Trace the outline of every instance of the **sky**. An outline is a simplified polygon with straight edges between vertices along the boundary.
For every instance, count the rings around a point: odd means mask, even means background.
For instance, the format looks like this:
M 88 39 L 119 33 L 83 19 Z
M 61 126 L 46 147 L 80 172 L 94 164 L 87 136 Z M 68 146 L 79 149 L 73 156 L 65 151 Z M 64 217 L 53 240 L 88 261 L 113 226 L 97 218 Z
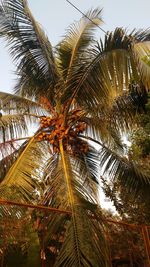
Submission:
M 139 29 L 140 28 L 147 29 L 150 25 L 149 20 L 150 4 L 150 0 L 125 0 L 127 1 L 119 0 L 70 0 L 73 4 L 77 6 L 82 12 L 86 12 L 88 9 L 98 7 L 103 8 L 102 16 L 104 23 L 101 27 L 106 31 L 111 31 L 115 29 L 115 27 L 123 27 L 131 30 L 135 28 Z M 41 24 L 48 36 L 53 46 L 57 44 L 62 38 L 65 33 L 66 28 L 73 22 L 79 20 L 82 15 L 76 10 L 65 0 L 28 0 L 29 5 L 33 14 L 36 18 L 37 21 Z M 8 54 L 8 46 L 6 49 L 6 45 L 3 40 L 0 40 L 0 71 L 1 75 L 0 82 L 0 91 L 12 92 L 13 87 L 15 83 L 16 78 L 14 74 L 15 68 L 9 55 Z M 97 28 L 96 37 L 98 39 L 103 36 L 103 32 Z

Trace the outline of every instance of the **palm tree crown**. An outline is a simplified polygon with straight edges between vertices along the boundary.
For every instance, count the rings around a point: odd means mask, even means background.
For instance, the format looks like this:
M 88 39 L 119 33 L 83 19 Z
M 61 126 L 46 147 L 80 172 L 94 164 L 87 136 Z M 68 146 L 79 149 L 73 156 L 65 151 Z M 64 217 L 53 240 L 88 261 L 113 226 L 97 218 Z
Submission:
M 0 36 L 4 38 L 8 44 L 11 55 L 16 65 L 17 83 L 14 89 L 15 95 L 0 92 L 1 116 L 0 121 L 1 141 L 1 181 L 0 190 L 4 198 L 11 198 L 12 194 L 8 193 L 8 189 L 17 190 L 18 194 L 13 195 L 13 199 L 17 198 L 35 203 L 39 202 L 44 205 L 66 210 L 71 212 L 71 216 L 55 214 L 47 216 L 47 234 L 44 240 L 45 247 L 56 235 L 61 236 L 63 230 L 63 243 L 57 250 L 57 255 L 54 266 L 108 266 L 108 251 L 104 236 L 104 229 L 98 199 L 98 185 L 100 166 L 105 165 L 105 169 L 114 179 L 118 179 L 133 192 L 137 192 L 142 187 L 149 185 L 149 178 L 139 170 L 133 162 L 129 162 L 124 155 L 120 134 L 130 128 L 133 121 L 133 116 L 136 110 L 129 92 L 131 86 L 135 83 L 139 91 L 148 87 L 150 83 L 149 68 L 145 59 L 149 50 L 150 31 L 134 31 L 129 34 L 123 29 L 118 28 L 112 33 L 107 33 L 104 39 L 98 42 L 94 41 L 94 31 L 97 25 L 102 23 L 100 8 L 90 10 L 80 21 L 70 26 L 65 37 L 54 49 L 43 31 L 31 14 L 26 0 L 4 0 L 0 7 Z M 31 121 L 38 126 L 33 136 L 27 136 Z M 95 149 L 95 144 L 99 146 Z

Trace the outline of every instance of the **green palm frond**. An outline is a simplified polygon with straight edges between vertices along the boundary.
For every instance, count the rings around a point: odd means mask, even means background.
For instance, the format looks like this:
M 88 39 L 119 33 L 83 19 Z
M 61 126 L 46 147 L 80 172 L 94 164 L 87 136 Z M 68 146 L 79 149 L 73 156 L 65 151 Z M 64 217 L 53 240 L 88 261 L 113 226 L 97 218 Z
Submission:
M 89 113 L 94 108 L 94 112 L 103 112 L 104 108 L 108 109 L 112 104 L 113 100 L 117 97 L 122 94 L 125 89 L 128 90 L 129 83 L 131 82 L 131 77 L 133 80 L 133 70 L 131 74 L 131 59 L 133 62 L 133 57 L 130 53 L 129 48 L 124 40 L 125 35 L 122 29 L 117 29 L 114 34 L 106 35 L 104 46 L 102 41 L 96 46 L 89 50 L 84 57 L 84 63 L 81 62 L 80 69 L 74 71 L 74 75 L 70 82 L 70 87 L 67 88 L 66 93 L 63 97 L 63 101 L 68 98 L 70 98 L 71 93 L 75 97 L 80 106 L 84 106 Z M 108 50 L 107 44 L 111 41 L 108 39 L 113 39 L 112 42 Z M 120 38 L 120 43 L 114 42 L 115 38 Z M 134 69 L 134 73 L 138 72 L 133 64 Z M 72 80 L 74 81 L 71 83 Z
M 7 141 L 3 143 L 0 143 L 0 158 L 2 159 L 7 157 L 7 156 L 12 154 L 19 149 L 20 145 L 15 142 L 15 141 L 12 140 L 10 141 L 7 142 Z
M 21 143 L 21 144 L 17 142 L 17 145 L 15 141 L 10 141 L 12 142 L 1 143 L 0 146 L 0 181 L 2 181 L 6 175 L 10 168 L 19 156 L 23 150 L 26 145 L 27 142 Z
M 134 45 L 134 49 L 137 60 L 139 70 L 141 77 L 142 83 L 147 87 L 145 88 L 149 88 L 150 84 L 150 78 L 149 80 L 150 74 L 150 65 L 148 64 L 150 55 L 150 43 L 149 41 L 145 41 L 141 43 L 137 43 Z M 149 38 L 150 40 L 150 37 Z
M 140 192 L 146 192 L 150 187 L 150 178 L 141 168 L 141 167 L 137 165 L 134 161 L 129 160 L 126 156 L 118 154 L 112 150 L 108 148 L 103 146 L 102 150 L 100 152 L 100 164 L 103 168 L 104 174 L 108 175 L 110 179 L 115 180 L 119 180 L 123 186 L 124 186 L 129 190 L 127 191 L 135 195 Z
M 24 136 L 22 135 L 27 135 L 28 130 L 27 129 L 27 124 L 24 115 L 16 114 L 14 115 L 8 114 L 6 115 L 2 115 L 0 118 L 0 130 L 1 136 L 0 141 L 2 142 L 9 141 L 7 140 L 18 138 Z
M 112 107 L 107 109 L 100 112 L 95 116 L 95 112 L 94 111 L 88 116 L 82 118 L 82 120 L 86 122 L 87 124 L 87 128 L 84 134 L 86 138 L 90 137 L 94 139 L 95 140 L 100 141 L 104 143 L 111 144 L 118 147 L 122 148 L 122 142 L 121 137 L 122 133 L 124 133 L 128 131 L 135 126 L 136 122 L 135 117 L 137 110 L 138 107 L 135 104 L 135 102 L 129 94 L 124 94 L 122 97 L 118 97 L 113 103 Z
M 34 114 L 34 116 L 41 116 L 47 114 L 46 110 L 38 103 L 30 99 L 26 98 L 20 96 L 7 93 L 3 92 L 0 92 L 0 110 L 7 114 L 15 114 L 19 112 L 19 113 L 24 114 Z
M 58 256 L 56 260 L 55 266 L 85 266 L 90 267 L 99 266 L 104 267 L 108 266 L 108 262 L 107 253 L 108 253 L 106 244 L 103 236 L 102 221 L 92 220 L 94 219 L 89 218 L 90 210 L 88 215 L 88 210 L 76 206 L 74 215 L 72 215 L 72 218 L 67 228 L 65 240 Z M 76 225 L 75 230 L 73 225 Z
M 47 226 L 47 232 L 44 240 L 45 246 L 48 245 L 54 247 L 59 250 L 56 261 L 54 266 L 66 266 L 66 264 L 73 266 L 95 266 L 108 266 L 108 260 L 107 256 L 108 250 L 104 238 L 103 219 L 98 215 L 96 191 L 96 186 L 92 176 L 96 171 L 96 167 L 90 165 L 90 163 L 95 162 L 96 154 L 88 155 L 86 159 L 82 158 L 75 158 L 65 153 L 62 157 L 58 156 L 52 157 L 48 165 L 47 173 L 48 185 L 47 198 L 45 198 L 45 204 L 49 196 L 49 205 L 60 208 L 62 207 L 72 212 L 71 216 L 62 215 L 58 216 L 58 214 L 48 216 L 46 224 Z M 59 241 L 63 234 L 63 242 Z M 91 243 L 93 248 L 91 251 Z
M 24 194 L 33 194 L 35 189 L 36 188 L 40 190 L 40 183 L 42 183 L 43 169 L 45 163 L 48 155 L 48 150 L 44 143 L 38 143 L 35 139 L 35 137 L 31 137 L 31 138 L 27 143 L 23 150 L 19 155 L 19 156 L 13 164 L 6 175 L 1 184 L 1 187 L 6 186 L 10 186 L 14 185 L 16 187 Z
M 114 33 L 107 34 L 105 38 L 104 45 L 101 40 L 99 44 L 88 51 L 89 55 L 88 57 L 85 57 L 85 64 L 80 64 L 81 67 L 80 70 L 75 72 L 74 76 L 74 80 L 70 88 L 66 92 L 66 97 L 70 97 L 70 92 L 76 97 L 76 101 L 90 112 L 91 112 L 94 106 L 94 112 L 102 112 L 106 107 L 106 111 L 110 107 L 115 99 L 120 96 L 125 92 L 129 92 L 130 83 L 134 80 L 139 86 L 142 80 L 141 71 L 139 69 L 139 64 L 136 55 L 135 56 L 134 44 L 138 42 L 133 35 L 128 35 L 123 29 L 117 28 Z M 149 33 L 147 33 L 147 40 L 149 37 Z M 140 45 L 143 45 L 142 40 Z M 137 37 L 140 39 L 140 36 Z
M 16 87 L 16 91 L 25 96 L 36 96 L 36 99 L 43 92 L 48 94 L 52 97 L 54 93 L 53 90 L 55 85 L 58 78 L 58 74 L 56 68 L 51 45 L 47 38 L 45 34 L 41 29 L 38 23 L 34 19 L 28 7 L 26 0 L 4 0 L 0 8 L 0 24 L 1 36 L 5 38 L 10 46 L 10 51 L 12 56 L 14 60 L 17 64 L 17 73 L 20 78 L 18 83 Z
M 78 63 L 80 62 L 82 55 L 83 57 L 82 53 L 85 53 L 85 49 L 93 42 L 94 29 L 96 29 L 96 25 L 98 25 L 102 23 L 101 14 L 101 10 L 97 8 L 98 9 L 89 10 L 91 11 L 87 12 L 86 16 L 83 16 L 79 22 L 72 25 L 70 27 L 67 32 L 66 36 L 59 44 L 57 48 L 58 57 L 58 61 L 59 67 L 62 72 L 65 81 L 69 79 L 71 79 L 71 72 L 72 72 L 74 68 L 78 68 Z M 89 19 L 86 18 L 88 17 Z M 91 22 L 93 21 L 94 23 Z
M 111 136 L 110 127 L 110 122 L 111 124 L 110 118 L 110 114 L 105 112 L 102 113 L 96 116 L 95 115 L 94 113 L 90 114 L 90 116 L 84 117 L 83 120 L 86 124 L 87 122 L 87 127 L 84 133 L 84 135 L 79 135 L 88 140 L 89 137 L 93 139 L 93 140 L 100 141 L 105 143 L 105 142 L 109 143 L 110 141 Z
M 44 174 L 45 174 L 44 181 L 47 186 L 45 188 L 44 196 L 42 202 L 45 205 L 49 205 L 53 207 L 58 208 L 56 207 L 62 208 L 67 210 L 68 208 L 68 200 L 67 196 L 66 185 L 63 174 L 62 163 L 60 159 L 60 155 L 58 154 L 53 154 L 55 155 L 51 155 L 50 159 L 48 159 Z
M 100 110 L 100 111 L 104 109 L 102 108 L 107 105 L 108 107 L 110 104 L 110 98 L 109 100 L 110 91 L 108 87 L 107 88 L 105 84 L 102 84 L 101 75 L 101 65 L 100 60 L 102 56 L 99 54 L 93 56 L 93 50 L 91 49 L 87 52 L 89 53 L 88 58 L 86 57 L 84 58 L 85 62 L 84 64 L 80 63 L 80 69 L 73 71 L 75 72 L 71 75 L 73 76 L 70 81 L 62 97 L 62 102 L 71 102 L 70 99 L 75 99 L 78 105 L 84 109 L 87 113 L 91 113 L 94 106 L 94 109 L 96 113 Z
M 130 93 L 129 91 L 129 93 L 125 93 L 121 96 L 120 96 L 115 99 L 114 100 L 111 108 L 110 108 L 108 116 L 109 120 L 110 129 L 114 130 L 121 132 L 125 132 L 125 131 L 130 129 L 134 126 L 136 122 L 135 117 L 137 110 L 138 107 L 135 104 L 135 102 Z M 140 90 L 142 91 L 142 87 Z
M 115 84 L 115 88 L 118 88 L 126 90 L 128 89 L 128 85 L 132 79 L 137 82 L 142 81 L 144 85 L 149 85 L 147 80 L 149 76 L 147 75 L 142 79 L 142 73 L 146 73 L 146 69 L 144 65 L 142 65 L 142 57 L 139 52 L 149 52 L 150 46 L 150 33 L 149 29 L 142 31 L 136 31 L 134 30 L 130 33 L 120 28 L 116 28 L 116 30 L 106 35 L 105 38 L 104 45 L 101 39 L 99 46 L 100 51 L 107 54 L 107 59 L 108 61 L 110 56 L 109 70 L 114 84 Z M 120 87 L 122 83 L 123 88 Z M 120 70 L 119 68 L 120 65 Z
M 84 137 L 82 137 L 84 141 L 86 141 L 88 145 L 88 152 L 86 153 L 81 153 L 77 156 L 79 157 L 73 157 L 72 159 L 72 163 L 76 171 L 76 175 L 78 172 L 78 176 L 81 177 L 82 177 L 82 182 L 92 187 L 94 186 L 94 190 L 93 192 L 95 196 L 96 192 L 95 190 L 97 186 L 95 183 L 99 184 L 98 183 L 97 175 L 99 167 L 99 157 L 97 149 L 96 149 L 91 145 L 89 143 L 87 139 L 84 139 Z M 84 185 L 80 186 L 82 187 L 83 186 L 84 188 Z
M 150 178 L 141 168 L 136 162 L 132 161 L 125 156 L 125 153 L 123 144 L 115 146 L 112 145 L 112 142 L 110 142 L 108 147 L 108 143 L 104 144 L 104 143 L 90 137 L 81 135 L 84 140 L 84 138 L 86 139 L 93 144 L 97 145 L 97 149 L 99 152 L 97 158 L 100 164 L 101 170 L 107 177 L 113 181 L 118 181 L 119 180 L 121 184 L 127 188 L 130 193 L 135 194 L 142 192 L 148 192 L 150 184 Z M 100 171 L 98 167 L 97 168 L 98 172 L 97 175 L 99 175 Z
M 123 29 L 117 28 L 114 32 L 110 33 L 108 33 L 105 37 L 104 44 L 101 39 L 98 45 L 97 50 L 98 48 L 97 53 L 99 53 L 102 55 L 101 62 L 102 67 L 101 70 L 101 78 L 106 84 L 110 91 L 112 100 L 123 93 L 124 90 L 127 91 L 130 83 L 132 79 L 138 80 L 138 74 L 136 66 L 134 60 L 134 56 L 132 52 L 132 40 Z
M 98 163 L 98 152 L 91 146 L 87 155 L 81 154 L 77 157 L 71 156 L 66 154 L 64 159 L 68 162 L 67 165 L 69 165 L 68 171 L 71 178 L 71 182 L 70 187 L 71 185 L 73 192 L 74 190 L 74 195 L 78 194 L 78 197 L 89 200 L 90 201 L 94 201 L 94 203 L 98 203 L 97 194 L 97 174 L 99 166 Z M 68 209 L 70 209 L 68 200 L 67 191 L 67 186 L 66 186 L 64 170 L 63 163 L 59 155 L 53 155 L 48 161 L 47 167 L 45 170 L 45 176 L 44 180 L 46 185 L 46 193 L 42 203 L 51 205 L 54 207 L 58 207 Z
M 77 170 L 74 169 L 72 164 L 67 154 L 63 154 L 63 150 L 61 149 L 62 164 L 64 171 L 64 176 L 66 183 L 68 194 L 69 203 L 72 214 L 71 220 L 66 232 L 66 239 L 61 249 L 56 262 L 56 266 L 65 266 L 67 262 L 72 263 L 72 267 L 77 265 L 81 266 L 87 262 L 87 266 L 95 266 L 96 262 L 98 265 L 96 266 L 106 266 L 107 258 L 102 256 L 106 253 L 106 249 L 105 245 L 101 251 L 101 239 L 103 236 L 101 231 L 100 240 L 97 234 L 96 230 L 92 225 L 91 220 L 88 222 L 91 223 L 91 231 L 93 231 L 93 235 L 91 235 L 91 241 L 89 237 L 89 243 L 86 243 L 88 247 L 84 246 L 85 242 L 86 233 L 89 232 L 88 223 L 86 225 L 87 228 L 84 228 L 82 214 L 86 220 L 86 215 L 82 210 L 91 211 L 91 207 L 94 206 L 95 208 L 95 204 L 94 200 L 90 203 L 91 196 L 91 192 L 86 184 L 87 183 L 83 183 L 83 177 L 78 176 Z M 66 251 L 66 247 L 68 243 L 72 244 L 69 252 L 70 257 Z M 91 257 L 91 243 L 93 244 L 95 256 Z M 93 236 L 97 236 L 97 242 L 94 242 Z M 83 203 L 83 209 L 81 203 Z M 99 231 L 100 234 L 100 228 Z

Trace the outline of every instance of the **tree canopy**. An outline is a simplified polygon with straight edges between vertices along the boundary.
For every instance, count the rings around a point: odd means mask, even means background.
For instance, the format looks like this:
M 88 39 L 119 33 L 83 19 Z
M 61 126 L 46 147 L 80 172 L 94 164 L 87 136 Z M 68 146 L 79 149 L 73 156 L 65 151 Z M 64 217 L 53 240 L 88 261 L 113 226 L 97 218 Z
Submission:
M 69 28 L 65 36 L 54 49 L 42 28 L 32 15 L 26 0 L 4 0 L 0 7 L 0 37 L 5 39 L 16 67 L 17 82 L 13 94 L 0 93 L 1 115 L 0 119 L 1 177 L 0 191 L 3 199 L 38 204 L 70 212 L 70 214 L 49 213 L 46 217 L 36 213 L 37 227 L 41 248 L 41 256 L 44 260 L 47 247 L 53 247 L 54 261 L 54 266 L 80 266 L 99 266 L 103 267 L 109 266 L 108 248 L 104 233 L 104 223 L 99 203 L 98 191 L 100 179 L 100 174 L 102 170 L 114 181 L 119 181 L 128 191 L 135 195 L 140 191 L 150 187 L 150 177 L 135 161 L 127 158 L 122 140 L 122 134 L 128 132 L 134 124 L 134 118 L 138 108 L 130 90 L 135 83 L 139 91 L 148 90 L 150 82 L 149 67 L 146 60 L 150 45 L 150 30 L 133 31 L 129 33 L 120 27 L 113 32 L 107 32 L 103 40 L 96 41 L 93 36 L 97 25 L 102 24 L 101 9 L 97 8 L 89 10 L 77 23 L 73 23 Z M 36 129 L 32 135 L 29 134 L 31 126 L 36 125 Z

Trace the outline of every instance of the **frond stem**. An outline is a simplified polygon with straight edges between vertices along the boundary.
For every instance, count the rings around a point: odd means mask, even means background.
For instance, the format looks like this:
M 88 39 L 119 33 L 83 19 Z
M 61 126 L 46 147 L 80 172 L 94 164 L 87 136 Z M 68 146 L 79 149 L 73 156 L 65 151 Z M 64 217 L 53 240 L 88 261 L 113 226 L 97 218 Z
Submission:
M 71 105 L 74 99 L 78 93 L 81 87 L 81 86 L 85 80 L 88 76 L 93 66 L 95 66 L 102 56 L 100 53 L 92 62 L 87 68 L 84 74 L 78 84 L 75 90 L 72 94 L 66 106 L 66 109 L 64 113 L 65 115 L 65 121 L 67 116 L 67 115 Z
M 78 262 L 78 266 L 81 267 L 80 252 L 80 245 L 79 243 L 77 230 L 76 213 L 75 202 L 73 192 L 71 185 L 71 178 L 68 171 L 68 165 L 66 161 L 65 156 L 63 145 L 62 138 L 59 142 L 59 146 L 62 160 L 64 171 L 65 176 L 66 180 L 67 187 L 69 200 L 71 209 L 72 217 L 71 215 L 73 226 L 74 231 L 74 235 L 76 246 Z
M 14 172 L 21 160 L 24 155 L 29 147 L 30 147 L 31 143 L 34 141 L 35 137 L 37 134 L 33 136 L 30 138 L 30 140 L 25 148 L 19 157 L 16 161 L 12 166 L 6 175 L 6 179 L 3 180 L 1 184 L 5 183 L 6 180 L 7 182 L 7 177 L 9 177 L 8 180 L 10 179 Z
M 64 172 L 66 180 L 67 187 L 68 193 L 69 201 L 71 205 L 71 207 L 74 202 L 74 198 L 70 182 L 70 179 L 68 171 L 67 162 L 66 162 L 64 150 L 63 145 L 62 138 L 59 142 L 60 151 L 63 165 Z
M 38 118 L 41 118 L 41 116 L 29 113 L 25 113 L 22 115 L 30 116 Z
M 0 143 L 0 145 L 2 145 L 8 143 L 12 143 L 17 141 L 28 140 L 26 139 L 31 139 L 33 137 L 25 137 L 21 138 L 13 139 Z
M 106 146 L 102 143 L 88 136 L 80 135 L 78 136 L 85 139 L 86 139 L 95 143 L 99 145 L 100 146 L 104 147 Z

